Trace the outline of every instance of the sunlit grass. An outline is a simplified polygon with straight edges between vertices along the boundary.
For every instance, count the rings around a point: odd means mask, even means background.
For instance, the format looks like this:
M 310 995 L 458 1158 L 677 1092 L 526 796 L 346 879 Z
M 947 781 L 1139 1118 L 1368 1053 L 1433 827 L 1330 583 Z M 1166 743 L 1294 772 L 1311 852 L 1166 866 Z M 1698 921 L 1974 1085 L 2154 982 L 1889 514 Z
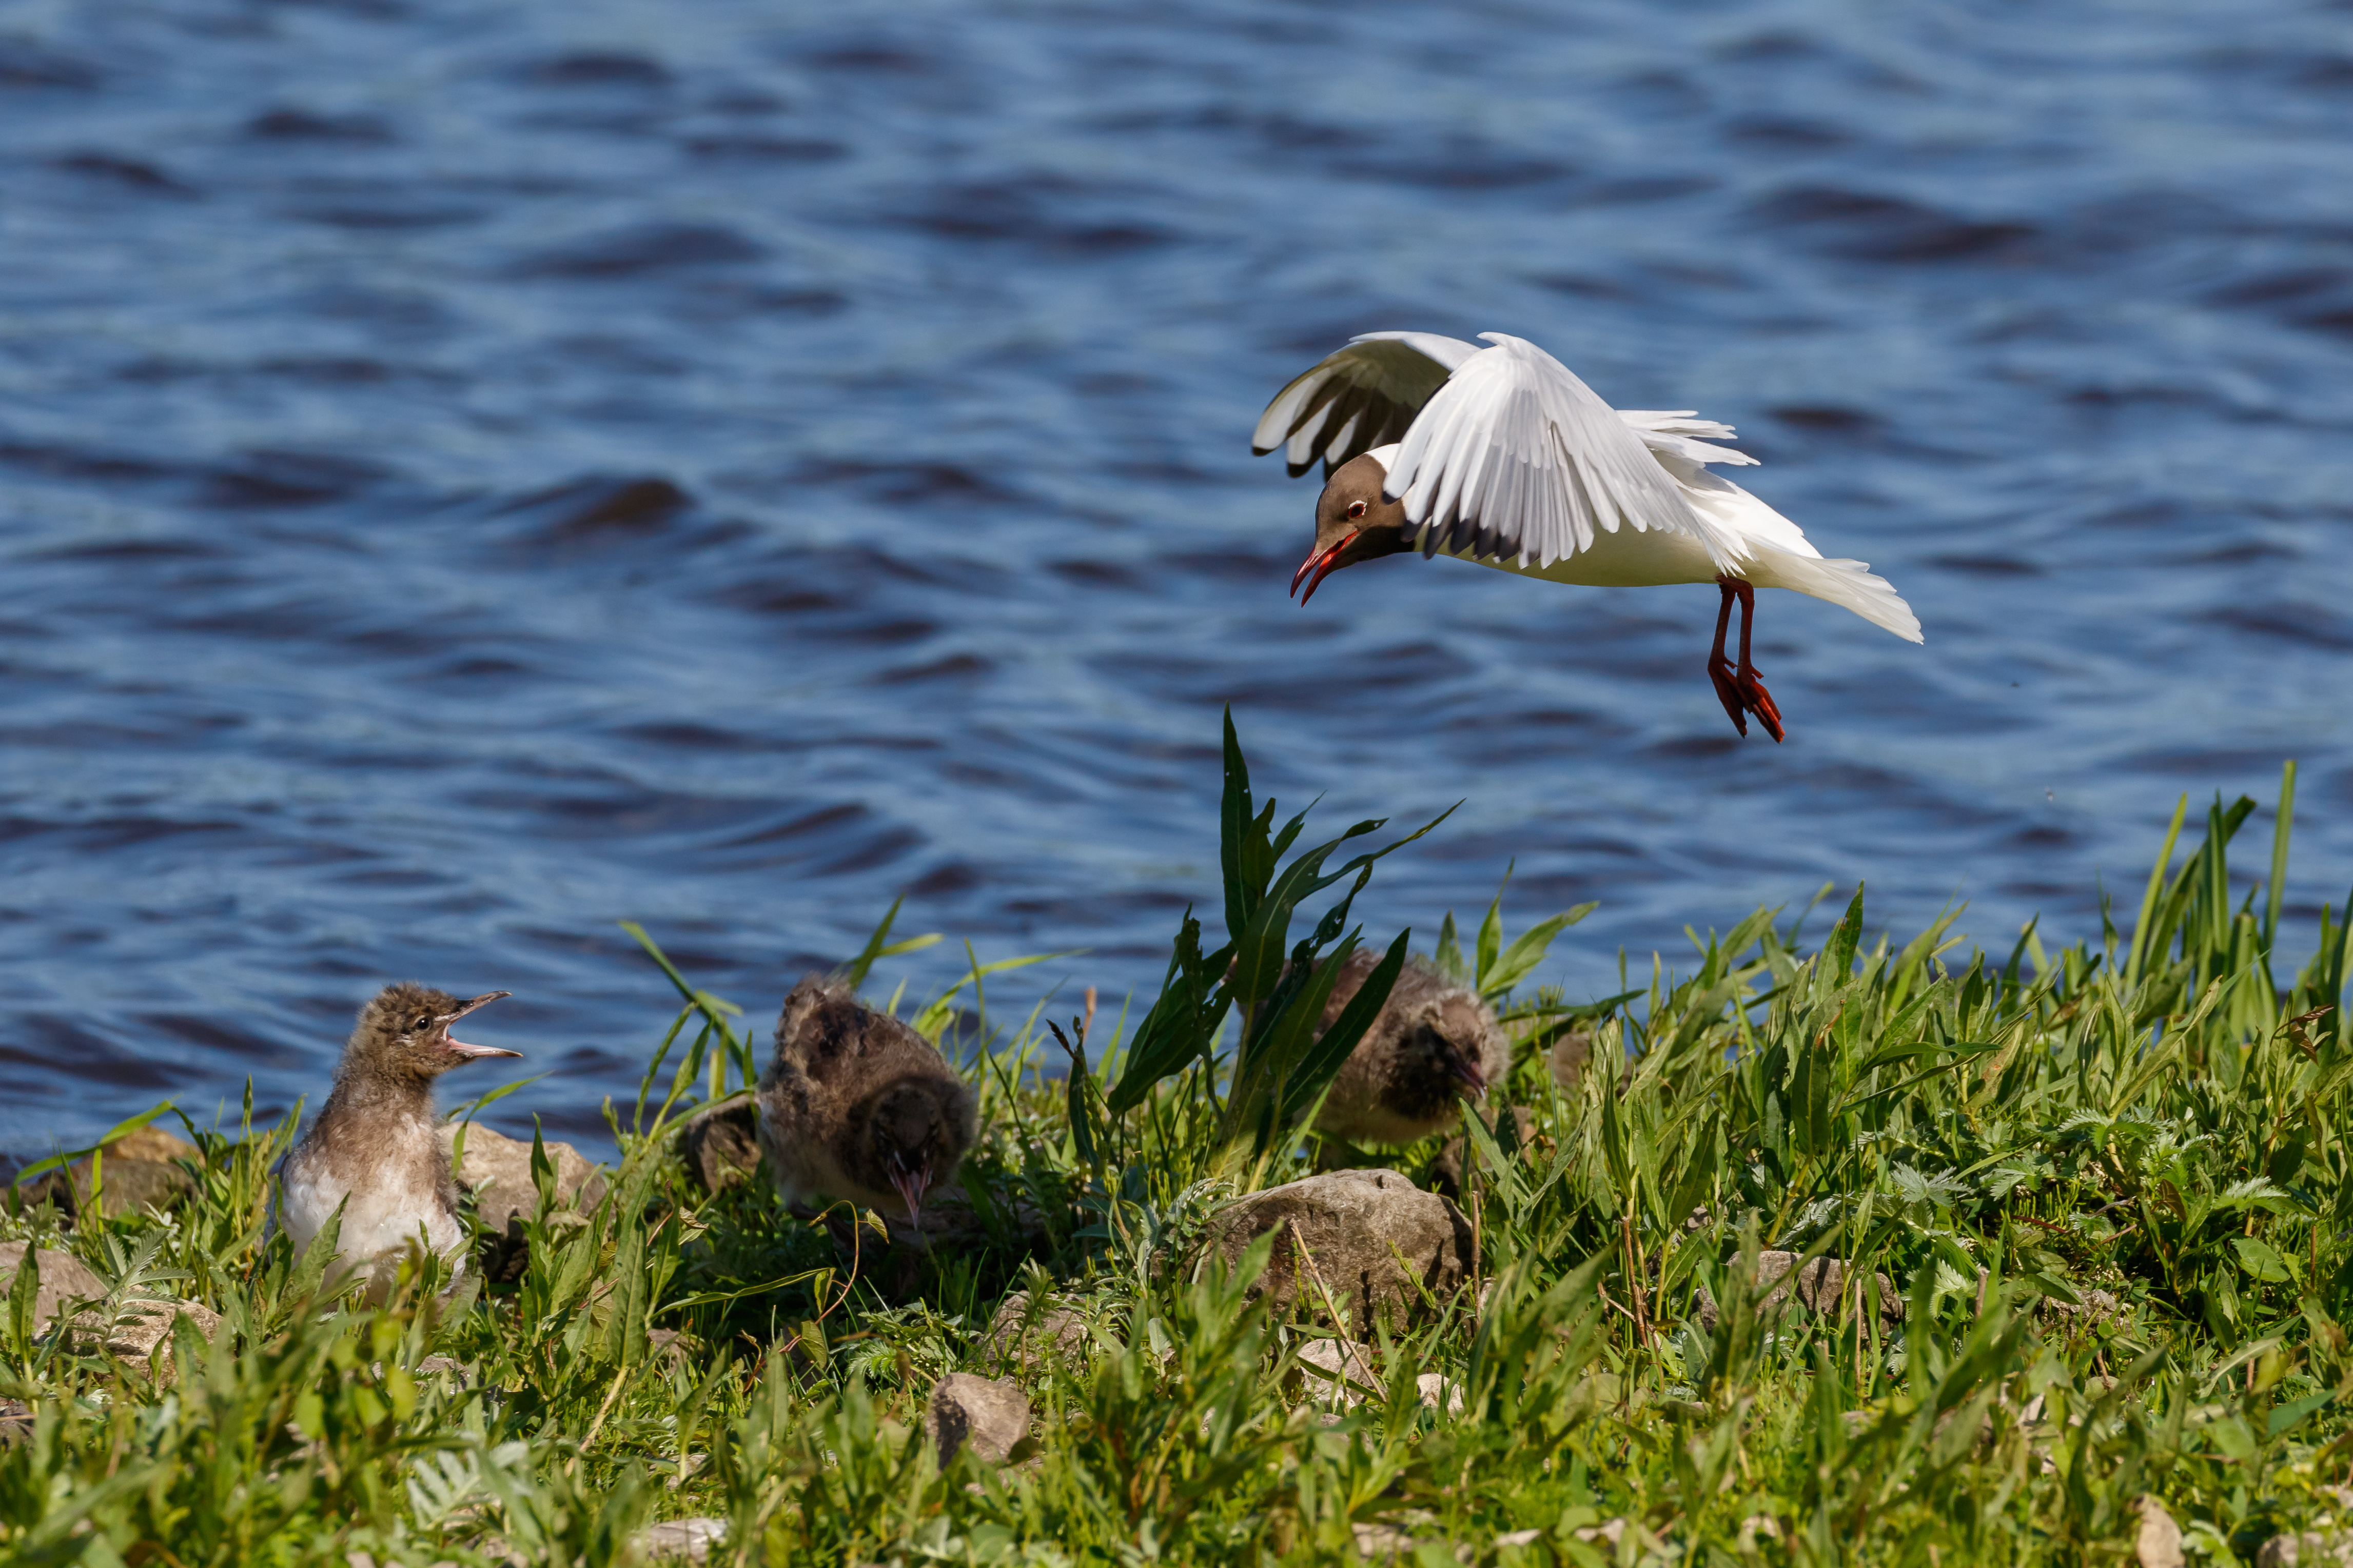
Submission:
M 1309 1118 L 1333 1061 L 1295 1022 L 1318 998 L 1300 961 L 1356 941 L 1342 910 L 1296 943 L 1269 903 L 1331 880 L 1250 795 L 1238 748 L 1229 754 L 1224 949 L 1181 937 L 1166 993 L 1079 1039 L 1066 998 L 1050 1013 L 1090 1071 L 1073 1078 L 1042 1007 L 1006 1022 L 981 964 L 950 997 L 896 1003 L 970 1066 L 985 1130 L 963 1173 L 972 1234 L 909 1265 L 786 1211 L 757 1183 L 703 1195 L 671 1158 L 671 1131 L 700 1104 L 741 1091 L 764 1052 L 736 1010 L 675 971 L 682 1011 L 650 1029 L 645 1092 L 612 1113 L 623 1165 L 593 1215 L 543 1215 L 519 1285 L 422 1280 L 377 1312 L 316 1299 L 320 1268 L 267 1233 L 268 1177 L 290 1126 L 206 1134 L 195 1196 L 168 1215 L 93 1219 L 66 1233 L 45 1209 L 0 1219 L 0 1233 L 70 1250 L 115 1287 L 202 1300 L 227 1322 L 214 1344 L 182 1328 L 169 1369 L 114 1363 L 77 1337 L 32 1333 L 28 1275 L 0 1315 L 0 1395 L 30 1404 L 30 1430 L 0 1453 L 0 1558 L 30 1563 L 377 1563 L 622 1562 L 645 1521 L 699 1513 L 730 1522 L 719 1560 L 785 1563 L 1331 1562 L 1362 1552 L 1436 1563 L 2076 1563 L 2128 1561 L 2145 1493 L 2180 1521 L 2191 1556 L 2221 1563 L 2349 1512 L 2353 1182 L 2353 1042 L 2341 1012 L 2348 927 L 2333 906 L 2301 963 L 2277 952 L 2290 813 L 2281 810 L 2261 881 L 2233 877 L 2227 855 L 2254 805 L 2215 805 L 2186 861 L 2170 835 L 2136 911 L 2064 949 L 2030 931 L 1991 956 L 1955 943 L 1947 920 L 1906 942 L 1867 941 L 1862 895 L 1811 952 L 1769 910 L 1700 939 L 1637 993 L 1543 972 L 1546 931 L 1514 944 L 1491 915 L 1464 952 L 1450 920 L 1429 947 L 1497 1000 L 1523 1037 L 1505 1096 L 1534 1113 L 1525 1146 L 1472 1125 L 1486 1301 L 1451 1301 L 1419 1328 L 1356 1324 L 1387 1391 L 1341 1414 L 1297 1356 L 1329 1327 L 1271 1320 L 1197 1248 L 1220 1201 L 1314 1169 Z M 1007 1373 L 987 1330 L 1012 1290 L 1049 1293 L 1084 1320 L 1092 1349 L 1020 1372 L 1036 1405 L 1032 1445 L 1002 1471 L 961 1456 L 943 1474 L 919 1428 L 924 1394 L 944 1372 Z M 1746 1262 L 1763 1248 L 1830 1256 L 1861 1266 L 1827 1311 L 1764 1310 Z M 1561 1087 L 1542 1047 L 1571 1027 L 1589 1032 L 1593 1068 Z M 913 947 L 883 922 L 853 972 Z M 1461 1391 L 1459 1413 L 1423 1401 L 1425 1373 Z M 1395 1159 L 1418 1176 L 1436 1140 Z

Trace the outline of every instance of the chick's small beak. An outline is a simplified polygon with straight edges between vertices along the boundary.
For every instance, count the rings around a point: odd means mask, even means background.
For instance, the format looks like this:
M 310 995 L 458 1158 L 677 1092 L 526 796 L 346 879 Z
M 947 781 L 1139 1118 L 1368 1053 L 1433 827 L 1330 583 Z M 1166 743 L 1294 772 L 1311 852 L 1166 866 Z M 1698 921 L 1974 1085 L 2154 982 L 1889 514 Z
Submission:
M 1358 537 L 1361 531 L 1353 531 L 1329 549 L 1319 552 L 1312 552 L 1295 574 L 1291 591 L 1297 595 L 1303 606 L 1311 599 L 1318 585 L 1336 567 L 1338 555 Z M 1305 594 L 1299 594 L 1302 581 L 1306 581 Z
M 1482 1097 L 1487 1088 L 1485 1075 L 1478 1065 L 1458 1051 L 1447 1052 L 1446 1068 L 1450 1075 L 1464 1085 L 1472 1099 Z
M 927 1163 L 911 1171 L 894 1169 L 890 1178 L 906 1207 L 911 1228 L 919 1229 L 922 1200 L 930 1184 L 930 1170 Z
M 450 1024 L 493 1001 L 511 995 L 509 992 L 498 991 L 475 997 L 450 1013 L 440 1016 L 437 1021 L 440 1026 L 447 1048 L 456 1055 L 468 1058 L 520 1058 L 523 1053 L 510 1049 L 483 1046 L 459 1041 L 447 1033 Z

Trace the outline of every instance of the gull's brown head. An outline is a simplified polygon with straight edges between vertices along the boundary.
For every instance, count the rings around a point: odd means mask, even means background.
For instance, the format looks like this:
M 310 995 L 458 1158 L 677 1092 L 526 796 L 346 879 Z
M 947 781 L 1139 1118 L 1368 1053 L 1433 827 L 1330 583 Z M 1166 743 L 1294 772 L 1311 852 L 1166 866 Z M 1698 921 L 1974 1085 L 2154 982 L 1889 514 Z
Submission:
M 1315 546 L 1294 576 L 1292 589 L 1303 605 L 1324 578 L 1340 568 L 1409 548 L 1403 502 L 1386 499 L 1383 489 L 1387 470 L 1377 458 L 1366 452 L 1335 469 L 1317 500 Z
M 363 1070 L 379 1078 L 427 1081 L 464 1062 L 482 1058 L 520 1058 L 520 1051 L 461 1041 L 450 1034 L 451 1026 L 472 1012 L 512 993 L 496 991 L 467 999 L 409 981 L 387 986 L 363 1008 L 345 1052 L 346 1070 Z

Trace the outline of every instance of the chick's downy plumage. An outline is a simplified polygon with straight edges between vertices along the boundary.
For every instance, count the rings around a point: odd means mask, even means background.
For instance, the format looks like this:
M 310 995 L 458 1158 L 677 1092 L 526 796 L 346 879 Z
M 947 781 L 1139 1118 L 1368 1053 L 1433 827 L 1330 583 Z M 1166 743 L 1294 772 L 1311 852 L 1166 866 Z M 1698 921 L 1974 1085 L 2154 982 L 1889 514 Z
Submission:
M 851 987 L 812 975 L 793 988 L 780 1013 L 774 1056 L 758 1086 L 759 1139 L 769 1169 L 787 1201 L 845 1200 L 918 1222 L 925 1194 L 949 1180 L 976 1135 L 976 1097 L 931 1044 L 902 1021 L 864 1006 Z
M 282 1167 L 280 1219 L 299 1254 L 343 1205 L 336 1275 L 364 1272 L 372 1299 L 382 1300 L 394 1283 L 402 1256 L 421 1242 L 462 1270 L 465 1231 L 448 1154 L 438 1134 L 432 1088 L 442 1072 L 484 1057 L 519 1057 L 520 1051 L 461 1042 L 448 1033 L 455 1021 L 509 993 L 500 990 L 466 1000 L 412 982 L 388 985 L 364 1007 L 344 1050 L 328 1101 Z
M 1399 1144 L 1412 1142 L 1453 1121 L 1463 1099 L 1476 1100 L 1505 1076 L 1510 1065 L 1510 1045 L 1493 1015 L 1472 989 L 1454 983 L 1420 960 L 1411 960 L 1403 968 L 1380 1012 L 1339 1071 L 1316 1122 L 1319 1129 L 1354 1143 Z M 1361 987 L 1382 955 L 1369 948 L 1354 952 L 1342 967 L 1321 1022 L 1328 1028 Z

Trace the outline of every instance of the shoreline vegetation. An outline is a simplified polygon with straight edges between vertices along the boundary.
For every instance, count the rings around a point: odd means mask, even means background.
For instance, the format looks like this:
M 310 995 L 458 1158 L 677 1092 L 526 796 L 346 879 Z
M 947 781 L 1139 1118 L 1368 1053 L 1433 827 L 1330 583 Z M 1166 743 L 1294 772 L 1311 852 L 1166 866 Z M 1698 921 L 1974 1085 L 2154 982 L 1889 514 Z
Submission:
M 2255 802 L 2215 803 L 2185 855 L 2186 798 L 2134 910 L 2107 910 L 2098 938 L 2055 949 L 2031 924 L 2006 952 L 1966 948 L 1947 914 L 1909 940 L 1865 942 L 1862 891 L 1812 947 L 1783 910 L 1760 910 L 1588 1001 L 1535 979 L 1568 911 L 1509 941 L 1493 908 L 1474 933 L 1363 933 L 1349 916 L 1379 858 L 1420 836 L 1370 823 L 1293 854 L 1304 825 L 1256 800 L 1229 720 L 1220 910 L 1185 919 L 1161 994 L 1131 1008 L 991 1016 L 989 977 L 1036 959 L 981 963 L 941 997 L 886 1002 L 959 1061 L 980 1099 L 981 1135 L 921 1238 L 847 1210 L 797 1215 L 725 1154 L 766 1049 L 763 1029 L 644 945 L 682 993 L 634 1106 L 608 1111 L 620 1155 L 598 1195 L 532 1145 L 535 1200 L 458 1280 L 424 1258 L 380 1310 L 325 1296 L 322 1248 L 300 1256 L 269 1225 L 272 1176 L 297 1123 L 186 1131 L 176 1192 L 109 1204 L 103 1152 L 82 1161 L 65 1206 L 37 1199 L 59 1161 L 24 1173 L 1 1226 L 0 1561 L 104 1565 L 715 1563 L 1923 1564 L 2333 1561 L 2352 1537 L 2353 1035 L 2342 1012 L 2349 925 L 2332 904 L 2310 955 L 2277 952 L 2295 773 L 2288 765 L 2263 877 L 2232 872 Z M 1371 1156 L 1309 1131 L 1317 1099 L 1412 945 L 1487 995 L 1516 1039 L 1512 1072 L 1458 1132 Z M 1469 1268 L 1404 1276 L 1368 1321 L 1369 1277 L 1331 1281 L 1278 1230 L 1250 1241 L 1229 1224 L 1242 1196 L 1361 1163 L 1451 1187 L 1472 1230 Z M 1384 953 L 1358 1001 L 1319 1035 L 1330 973 L 1359 943 Z M 992 1441 L 987 1403 L 956 1405 L 983 1378 L 1027 1407 Z M 847 976 L 937 939 L 893 940 L 887 916 Z

